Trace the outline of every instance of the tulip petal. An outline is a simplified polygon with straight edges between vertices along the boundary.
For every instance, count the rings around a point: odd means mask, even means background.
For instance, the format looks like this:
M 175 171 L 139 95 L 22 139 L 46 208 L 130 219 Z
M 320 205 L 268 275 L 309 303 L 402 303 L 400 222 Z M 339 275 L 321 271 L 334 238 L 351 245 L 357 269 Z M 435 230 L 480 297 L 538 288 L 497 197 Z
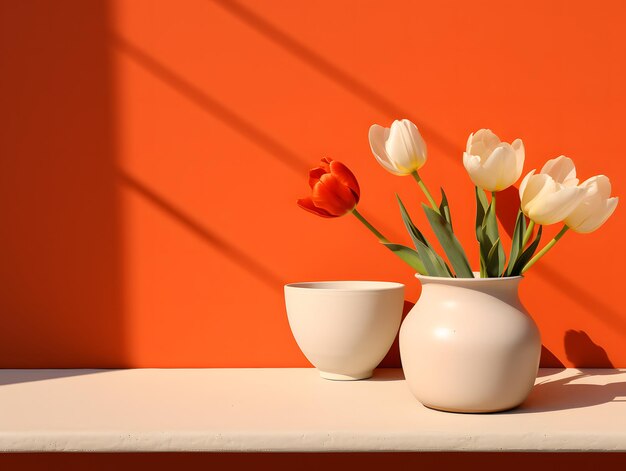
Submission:
M 571 159 L 562 155 L 556 158 L 548 160 L 541 170 L 540 173 L 549 175 L 558 183 L 564 184 L 566 186 L 573 186 L 577 185 L 579 181 L 576 177 L 576 171 L 574 163 Z
M 356 198 L 352 190 L 346 186 L 342 184 L 338 178 L 331 174 L 325 174 L 315 186 L 312 192 L 312 200 L 314 205 L 325 210 L 333 216 L 341 216 L 352 210 L 356 204 Z
M 479 156 L 484 161 L 493 151 L 496 147 L 501 142 L 497 135 L 496 135 L 489 129 L 481 129 L 470 136 L 471 142 L 468 141 L 468 153 Z
M 464 164 L 473 182 L 482 189 L 489 191 L 500 191 L 505 189 L 516 182 L 521 176 L 525 155 L 522 139 L 517 139 L 511 144 L 501 141 L 490 129 L 481 129 L 468 137 L 466 152 L 464 156 Z
M 387 153 L 384 147 L 384 141 L 390 130 L 374 124 L 370 129 L 370 146 L 374 156 L 381 166 L 394 175 L 402 176 L 406 174 L 401 172 L 394 166 Z M 372 134 L 374 134 L 375 138 L 372 138 Z
M 397 175 L 404 175 L 398 171 L 393 164 L 385 148 L 385 143 L 389 136 L 390 130 L 389 128 L 385 128 L 379 125 L 375 124 L 370 127 L 368 135 L 369 139 L 370 147 L 377 161 L 388 171 Z
M 426 146 L 416 126 L 410 120 L 404 119 L 400 121 L 397 120 L 393 122 L 391 128 L 387 128 L 377 125 L 371 126 L 369 130 L 369 141 L 372 152 L 379 163 L 389 172 L 396 175 L 407 175 L 417 170 L 423 166 L 426 161 Z
M 321 167 L 316 167 L 318 168 L 311 169 L 309 172 L 309 184 L 312 190 L 314 188 L 315 184 L 317 184 L 322 176 L 327 173 L 325 169 Z
M 520 189 L 521 206 L 525 214 L 529 217 L 529 209 L 534 202 L 546 195 L 556 191 L 556 184 L 550 176 L 543 174 L 532 175 L 534 171 L 528 174 L 525 178 Z
M 312 189 L 317 182 L 318 182 L 322 175 L 327 174 L 325 173 L 330 173 L 330 164 L 333 160 L 325 157 L 320 160 L 320 166 L 309 170 L 309 184 Z
M 422 167 L 425 164 L 427 156 L 427 149 L 426 144 L 419 131 L 417 127 L 414 123 L 407 119 L 400 120 L 401 121 L 405 129 L 410 135 L 406 138 L 411 139 L 410 140 L 414 153 L 413 159 L 421 161 L 417 164 L 419 165 L 418 169 Z
M 522 140 L 518 138 L 514 140 L 511 144 L 511 146 L 515 152 L 516 160 L 516 174 L 515 181 L 517 181 L 521 175 L 523 170 L 523 167 L 525 159 L 525 148 Z
M 479 156 L 470 154 L 466 152 L 464 152 L 463 157 L 463 162 L 464 166 L 468 172 L 470 172 L 480 167 L 481 163 L 481 161 Z
M 610 197 L 611 191 L 611 185 L 610 181 L 608 177 L 604 175 L 597 175 L 589 178 L 579 185 L 584 188 L 588 189 L 593 187 L 597 192 L 599 196 L 605 199 Z
M 490 191 L 495 180 L 483 168 L 480 157 L 476 155 L 471 155 L 464 152 L 463 161 L 464 165 L 473 183 L 480 188 Z
M 517 171 L 516 154 L 511 145 L 503 142 L 498 145 L 483 164 L 484 171 L 488 173 L 493 183 L 491 188 L 484 188 L 490 191 L 500 191 L 510 186 L 517 180 L 516 175 Z
M 595 231 L 606 222 L 616 209 L 619 199 L 617 196 L 603 201 L 600 207 L 596 207 L 593 213 L 586 220 L 576 227 L 572 227 L 573 230 L 579 233 L 589 233 Z
M 425 146 L 419 132 L 414 124 L 407 120 L 399 121 L 395 120 L 390 129 L 389 136 L 385 143 L 385 150 L 391 161 L 396 169 L 404 174 L 408 174 L 420 168 L 425 161 L 425 156 L 423 153 Z
M 479 158 L 479 165 L 475 167 L 470 176 L 475 184 L 481 188 L 488 191 L 495 191 L 498 175 L 500 169 L 498 168 L 499 162 L 499 158 L 492 158 L 493 154 L 491 154 L 487 159 Z
M 590 178 L 579 186 L 585 190 L 585 196 L 581 203 L 569 214 L 565 220 L 566 225 L 576 232 L 585 233 L 594 231 L 602 225 L 613 212 L 617 204 L 617 198 L 609 198 L 611 190 L 611 185 L 607 176 L 599 175 Z
M 340 183 L 348 188 L 353 192 L 356 203 L 358 203 L 360 196 L 360 190 L 358 182 L 356 178 L 349 168 L 342 163 L 338 161 L 332 161 L 330 164 L 330 171 L 332 175 L 338 179 Z
M 546 225 L 556 223 L 562 221 L 575 209 L 585 196 L 585 190 L 578 187 L 565 187 L 561 186 L 558 190 L 547 194 L 541 197 L 536 197 L 527 207 L 529 217 L 537 223 Z
M 521 182 L 519 190 L 520 202 L 522 202 L 526 187 L 529 180 L 534 174 L 536 170 L 537 169 L 534 169 L 528 173 Z
M 466 145 L 466 153 L 470 155 L 471 155 L 471 147 L 473 140 L 474 133 L 471 133 L 468 138 Z
M 580 227 L 584 225 L 589 218 L 592 217 L 594 210 L 599 209 L 595 206 L 600 203 L 600 199 L 593 196 L 587 192 L 587 196 L 583 200 L 567 217 L 564 222 L 569 227 L 575 231 L 578 231 Z
M 397 168 L 394 167 L 392 163 L 389 162 L 382 159 L 376 155 L 374 154 L 375 159 L 377 160 L 379 164 L 389 172 L 395 175 L 400 176 L 405 176 L 408 174 L 404 172 L 400 172 Z
M 394 165 L 399 171 L 404 171 L 406 167 L 409 167 L 411 162 L 411 156 L 414 152 L 411 147 L 410 143 L 406 138 L 403 125 L 398 121 L 394 121 L 390 129 L 389 137 L 385 143 L 385 149 L 387 154 Z
M 321 217 L 330 218 L 336 217 L 329 213 L 325 210 L 317 207 L 314 205 L 311 197 L 302 198 L 297 200 L 297 205 L 303 209 L 307 211 L 317 215 Z
M 400 170 L 410 165 L 411 161 L 411 157 L 415 152 L 412 147 L 410 136 L 406 136 L 409 134 L 405 131 L 404 126 L 401 122 L 396 120 L 391 125 L 389 132 L 389 136 L 385 144 L 385 149 L 390 159 L 393 159 L 394 166 Z

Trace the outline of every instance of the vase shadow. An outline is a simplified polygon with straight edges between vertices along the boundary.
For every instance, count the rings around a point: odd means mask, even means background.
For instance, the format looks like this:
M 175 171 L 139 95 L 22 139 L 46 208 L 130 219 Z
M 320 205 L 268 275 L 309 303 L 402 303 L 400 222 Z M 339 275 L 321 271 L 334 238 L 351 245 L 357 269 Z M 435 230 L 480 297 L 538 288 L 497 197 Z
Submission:
M 573 330 L 571 329 L 565 332 L 564 341 L 564 346 L 567 358 L 575 366 L 581 368 L 613 368 L 615 367 L 611 361 L 605 349 L 601 346 L 593 341 L 585 331 L 579 330 Z
M 554 355 L 552 351 L 548 349 L 545 345 L 542 345 L 541 354 L 540 365 L 540 369 L 538 372 L 537 377 L 541 377 L 555 373 L 555 370 L 560 371 L 565 370 L 565 365 Z
M 547 378 L 535 386 L 526 401 L 520 407 L 504 413 L 534 413 L 574 409 L 588 407 L 611 402 L 626 402 L 626 373 L 622 371 L 613 369 L 591 369 L 580 371 L 576 375 L 552 380 Z M 611 376 L 615 378 L 608 378 L 607 384 L 587 384 L 574 382 L 588 377 Z M 560 370 L 547 370 L 552 374 L 556 374 Z

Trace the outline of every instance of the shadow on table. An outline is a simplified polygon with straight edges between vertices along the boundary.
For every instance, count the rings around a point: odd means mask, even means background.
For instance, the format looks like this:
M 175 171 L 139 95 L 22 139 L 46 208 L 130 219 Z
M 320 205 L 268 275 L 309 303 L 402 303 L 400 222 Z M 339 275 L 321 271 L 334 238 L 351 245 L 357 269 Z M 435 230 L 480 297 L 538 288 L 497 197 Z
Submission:
M 565 365 L 544 345 L 542 345 L 540 364 L 540 369 L 537 376 L 539 378 L 548 375 L 554 374 L 557 371 L 552 371 L 555 370 L 561 371 L 565 370 Z
M 366 381 L 401 381 L 406 380 L 402 368 L 378 368 L 374 370 L 374 376 L 370 378 Z
M 50 380 L 78 376 L 101 373 L 115 370 L 105 369 L 35 369 L 31 370 L 27 369 L 0 369 L 0 386 L 30 382 Z
M 611 369 L 595 369 L 587 372 L 582 372 L 573 376 L 554 380 L 546 379 L 535 386 L 528 399 L 518 408 L 506 413 L 531 413 L 583 408 L 611 402 L 626 402 L 626 373 Z M 582 384 L 575 381 L 590 377 L 621 375 L 624 380 L 612 382 L 606 385 L 588 384 Z

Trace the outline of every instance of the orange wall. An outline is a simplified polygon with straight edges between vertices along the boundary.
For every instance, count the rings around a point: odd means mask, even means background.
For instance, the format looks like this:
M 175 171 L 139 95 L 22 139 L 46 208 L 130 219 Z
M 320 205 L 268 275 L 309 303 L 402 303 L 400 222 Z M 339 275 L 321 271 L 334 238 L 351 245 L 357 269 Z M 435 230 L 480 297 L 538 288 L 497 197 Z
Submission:
M 562 153 L 574 158 L 582 178 L 603 172 L 611 177 L 616 195 L 626 195 L 622 136 L 626 103 L 626 2 L 530 1 L 315 1 L 146 0 L 101 2 L 68 1 L 0 1 L 0 315 L 0 367 L 162 366 L 307 366 L 290 333 L 282 300 L 283 282 L 326 279 L 385 279 L 407 283 L 407 300 L 415 302 L 420 292 L 410 270 L 380 246 L 353 218 L 325 221 L 296 208 L 295 199 L 307 193 L 306 171 L 325 155 L 344 161 L 353 169 L 362 186 L 361 210 L 391 238 L 407 242 L 393 197 L 398 191 L 417 216 L 419 197 L 413 181 L 389 175 L 372 158 L 366 137 L 369 125 L 406 117 L 418 124 L 429 146 L 429 162 L 421 173 L 431 188 L 446 187 L 460 237 L 476 259 L 473 232 L 473 190 L 460 161 L 468 133 L 486 126 L 508 141 L 521 136 L 527 146 L 527 171 Z M 524 280 L 521 297 L 540 326 L 547 350 L 543 365 L 626 366 L 626 322 L 622 283 L 626 256 L 620 245 L 626 212 L 621 206 L 601 231 L 588 235 L 571 234 Z M 397 365 L 397 350 L 384 364 Z

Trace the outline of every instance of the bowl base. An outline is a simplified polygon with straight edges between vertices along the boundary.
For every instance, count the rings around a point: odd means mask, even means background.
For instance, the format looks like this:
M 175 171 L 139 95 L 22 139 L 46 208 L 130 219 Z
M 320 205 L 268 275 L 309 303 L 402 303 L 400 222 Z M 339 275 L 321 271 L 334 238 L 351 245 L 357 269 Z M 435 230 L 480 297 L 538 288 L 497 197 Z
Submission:
M 320 376 L 325 379 L 339 381 L 352 381 L 366 379 L 371 378 L 373 374 L 373 371 L 369 371 L 354 375 L 347 375 L 327 372 L 320 370 L 319 371 Z

